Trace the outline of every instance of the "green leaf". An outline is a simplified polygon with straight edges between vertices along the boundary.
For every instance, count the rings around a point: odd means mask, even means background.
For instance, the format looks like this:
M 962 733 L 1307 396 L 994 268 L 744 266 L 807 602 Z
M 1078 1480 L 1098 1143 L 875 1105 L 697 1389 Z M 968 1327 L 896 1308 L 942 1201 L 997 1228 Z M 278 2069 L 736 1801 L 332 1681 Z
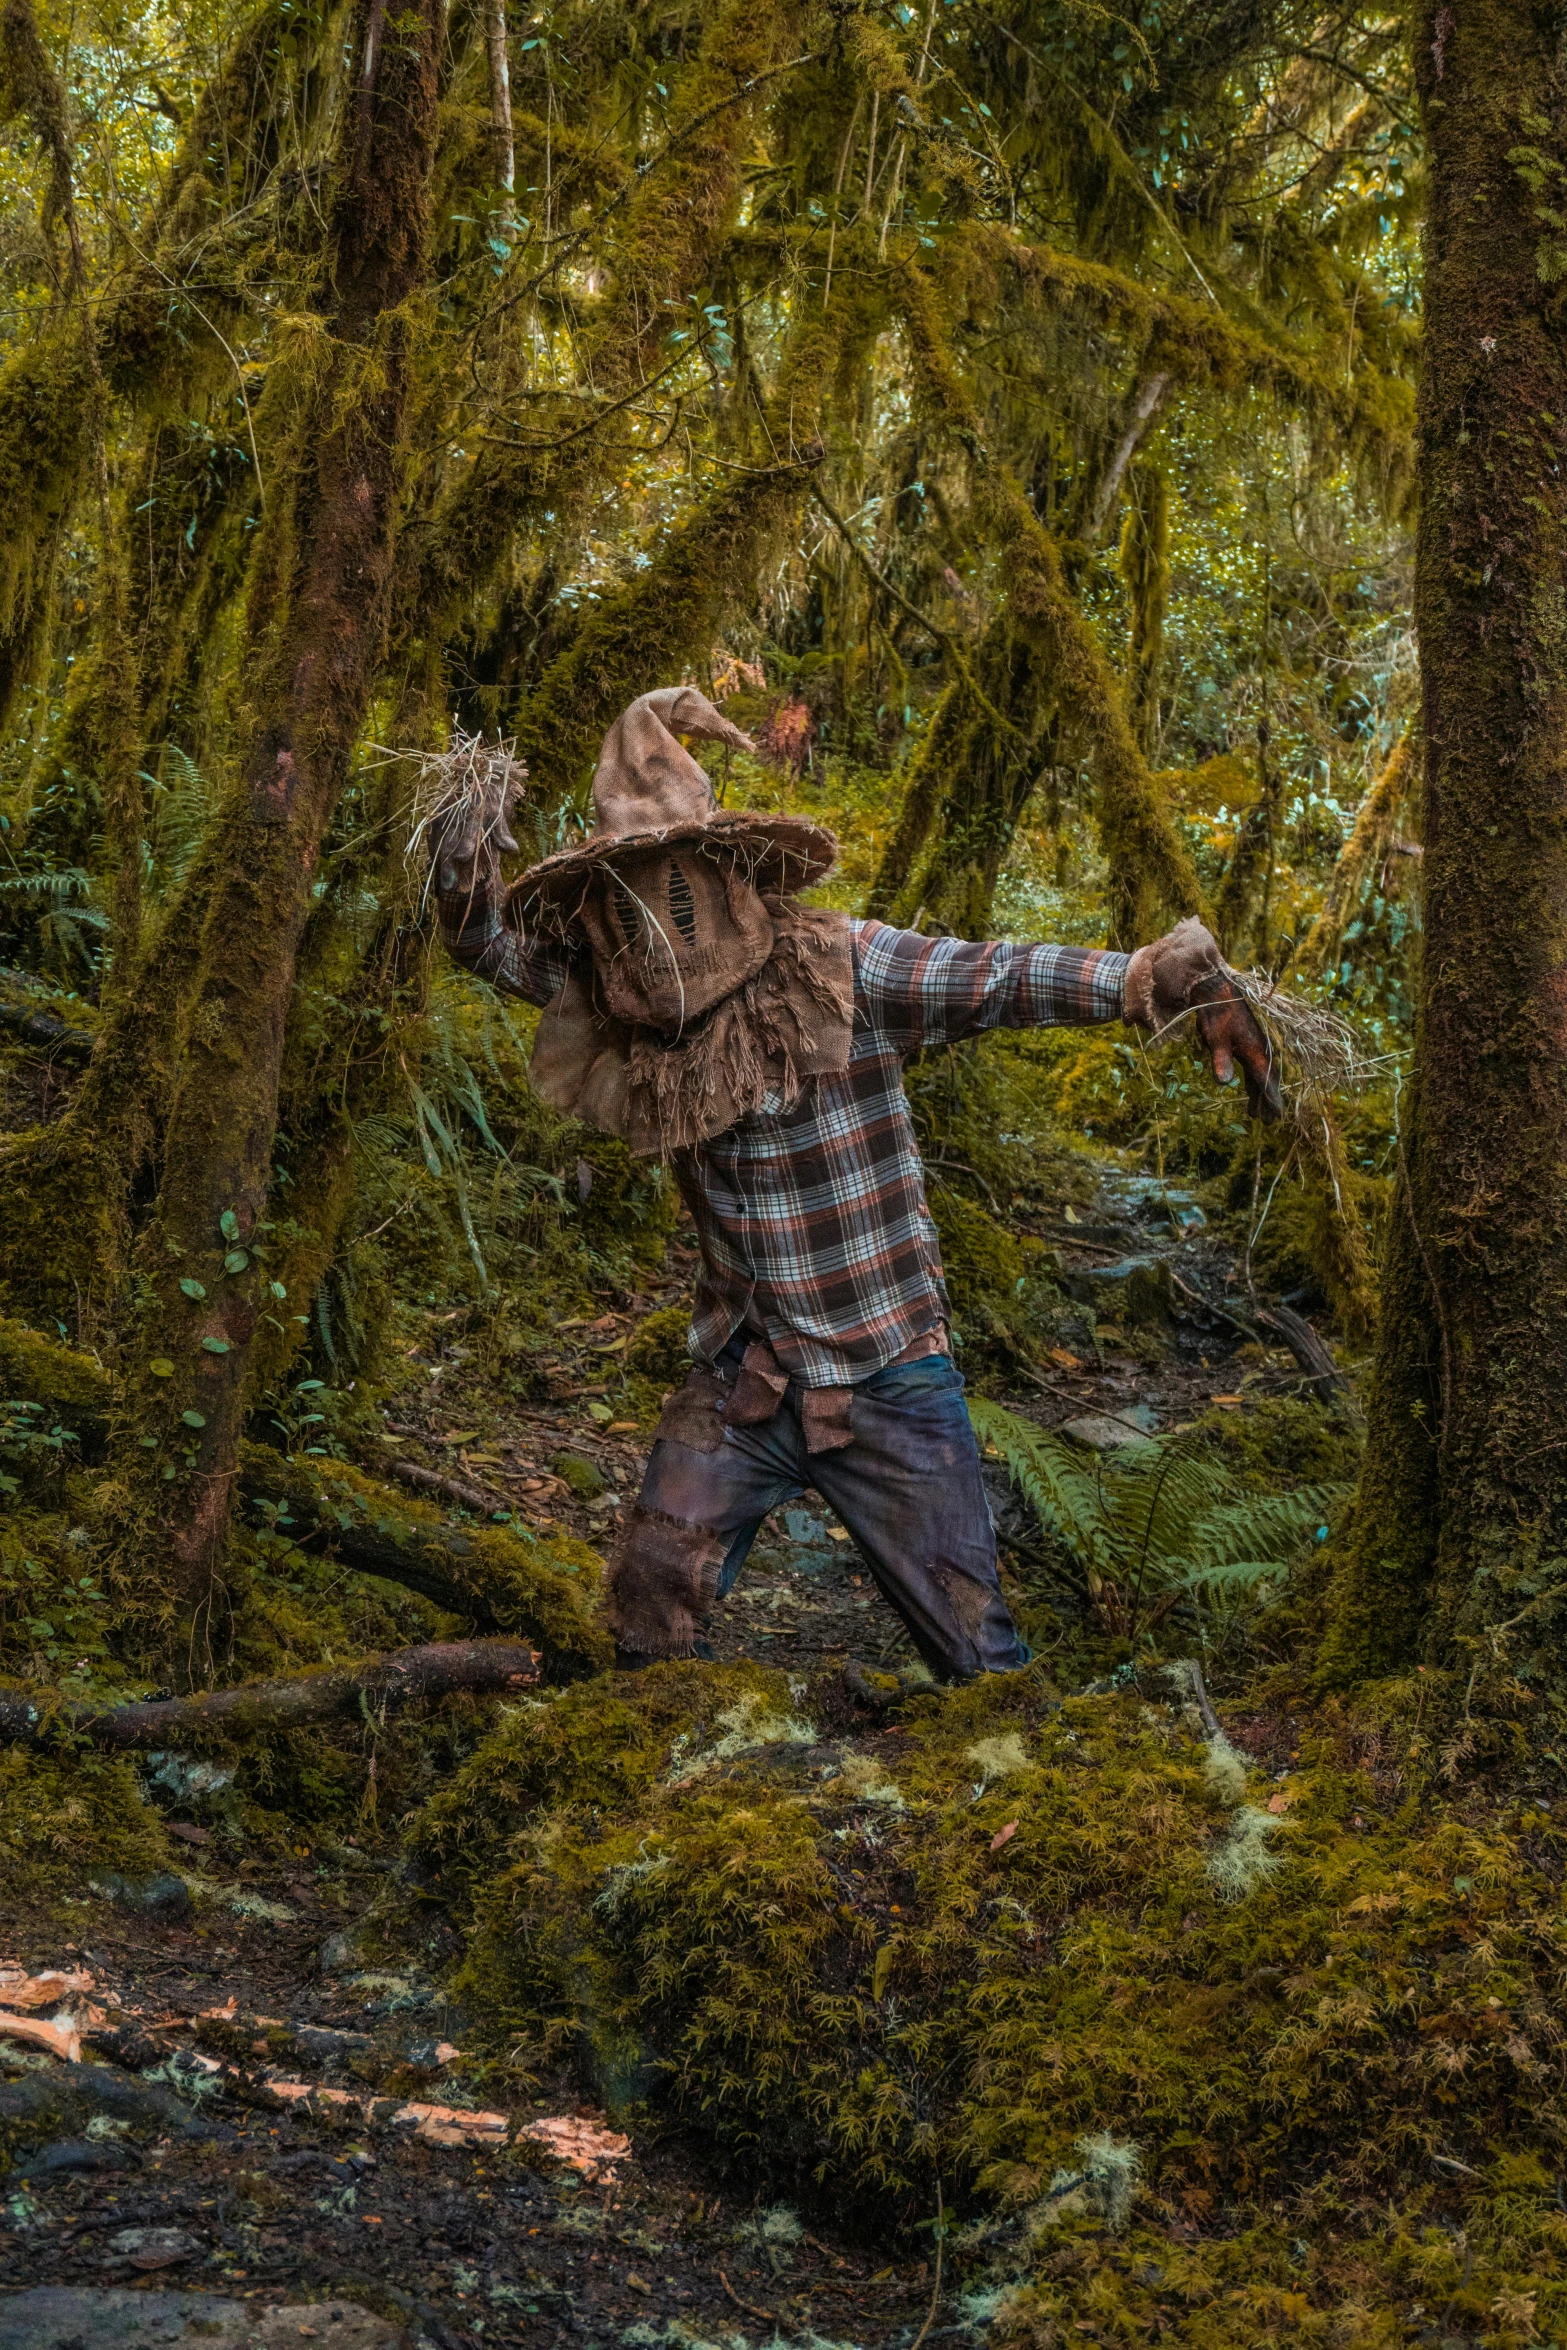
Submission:
M 195 1429 L 201 1429 L 206 1426 L 205 1416 L 191 1409 L 186 1409 L 181 1416 L 184 1424 Z
M 179 1284 L 180 1289 L 187 1297 L 198 1300 L 205 1299 L 207 1293 L 204 1285 L 194 1278 L 186 1276 L 182 1278 Z
M 272 1296 L 279 1301 L 286 1300 L 287 1292 L 285 1285 L 273 1279 L 269 1284 Z
M 210 1336 L 202 1338 L 201 1345 L 204 1350 L 217 1355 L 223 1355 L 230 1351 L 229 1342 L 223 1339 Z
M 614 1415 L 610 1409 L 601 1403 L 597 1402 L 591 1402 L 588 1407 L 591 1416 L 599 1423 L 606 1424 L 612 1420 Z
M 220 1219 L 220 1230 L 224 1238 L 232 1243 L 240 1239 L 240 1228 L 237 1216 L 232 1208 L 224 1211 Z
M 242 1249 L 236 1249 L 229 1252 L 224 1259 L 224 1272 L 231 1275 L 240 1274 L 248 1268 L 250 1261 L 248 1253 Z
M 173 1361 L 165 1356 L 151 1359 L 148 1367 L 151 1375 L 160 1378 L 167 1378 L 173 1375 L 175 1367 Z

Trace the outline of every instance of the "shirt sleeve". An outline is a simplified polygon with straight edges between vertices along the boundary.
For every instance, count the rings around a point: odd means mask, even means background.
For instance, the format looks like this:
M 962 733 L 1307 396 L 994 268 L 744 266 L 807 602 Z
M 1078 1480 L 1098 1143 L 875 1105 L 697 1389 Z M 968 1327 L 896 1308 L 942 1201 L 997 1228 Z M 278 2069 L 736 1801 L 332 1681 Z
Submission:
M 1128 955 L 1110 950 L 935 938 L 863 920 L 853 926 L 860 992 L 873 1020 L 906 1052 L 1003 1027 L 1094 1024 L 1121 1018 Z
M 498 879 L 484 879 L 469 887 L 439 893 L 437 903 L 443 940 L 452 957 L 492 985 L 543 1007 L 552 1001 L 564 985 L 571 967 L 568 951 L 557 943 L 525 939 L 501 920 L 503 889 Z

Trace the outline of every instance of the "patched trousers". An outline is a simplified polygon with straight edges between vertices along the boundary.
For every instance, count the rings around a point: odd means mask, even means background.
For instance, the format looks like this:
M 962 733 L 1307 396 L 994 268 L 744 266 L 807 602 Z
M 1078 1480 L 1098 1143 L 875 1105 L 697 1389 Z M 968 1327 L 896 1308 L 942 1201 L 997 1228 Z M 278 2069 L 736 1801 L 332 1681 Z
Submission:
M 944 1353 L 887 1367 L 853 1390 L 805 1391 L 778 1371 L 771 1396 L 758 1388 L 748 1355 L 734 1341 L 714 1370 L 698 1369 L 666 1404 L 639 1498 L 622 1531 L 605 1596 L 609 1619 L 621 1649 L 634 1657 L 689 1656 L 712 1603 L 732 1587 L 767 1513 L 811 1487 L 837 1513 L 932 1673 L 951 1682 L 1029 1662 L 998 1585 L 995 1537 L 960 1373 Z M 842 1398 L 846 1423 L 822 1435 L 821 1402 Z

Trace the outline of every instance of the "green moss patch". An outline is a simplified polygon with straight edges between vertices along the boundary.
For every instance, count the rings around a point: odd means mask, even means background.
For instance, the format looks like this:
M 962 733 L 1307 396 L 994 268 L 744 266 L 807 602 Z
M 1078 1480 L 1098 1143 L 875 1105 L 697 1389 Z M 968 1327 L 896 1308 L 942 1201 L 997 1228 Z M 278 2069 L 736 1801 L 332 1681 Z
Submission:
M 885 2223 L 933 2212 L 937 2183 L 977 2230 L 968 2254 L 1006 2339 L 1062 2344 L 1085 2315 L 1128 2342 L 1161 2325 L 1196 2343 L 1405 2341 L 1394 2315 L 1423 2295 L 1482 2292 L 1487 2344 L 1529 2338 L 1495 2312 L 1511 2293 L 1567 2319 L 1567 2238 L 1552 2188 L 1567 2122 L 1556 2054 L 1563 1971 L 1562 1833 L 1530 1802 L 1412 1795 L 1422 1747 L 1412 1711 L 1377 1724 L 1336 1714 L 1260 1730 L 1272 1777 L 1169 1704 L 1125 1695 L 1057 1701 L 1039 1669 L 907 1701 L 897 1730 L 837 1737 L 814 1722 L 833 1700 L 758 1669 L 679 1665 L 578 1687 L 513 1708 L 420 1814 L 410 1832 L 468 1935 L 460 1987 L 525 2066 L 570 2046 L 601 2093 L 670 2105 L 727 2160 Z M 1365 2331 L 1327 2329 L 1362 2292 Z M 1462 2229 L 1482 2245 L 1463 2283 Z

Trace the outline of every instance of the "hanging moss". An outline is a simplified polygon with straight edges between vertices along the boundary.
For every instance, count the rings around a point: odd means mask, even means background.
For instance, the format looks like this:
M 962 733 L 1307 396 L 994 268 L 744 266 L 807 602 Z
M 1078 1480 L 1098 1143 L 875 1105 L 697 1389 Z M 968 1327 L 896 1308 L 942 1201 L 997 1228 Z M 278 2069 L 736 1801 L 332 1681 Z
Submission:
M 1386 855 L 1411 784 L 1414 749 L 1412 733 L 1403 733 L 1361 806 L 1353 829 L 1336 862 L 1321 909 L 1295 959 L 1295 970 L 1303 981 L 1321 977 L 1337 966 L 1343 934 L 1355 913 L 1375 866 Z
M 1160 705 L 1169 586 L 1169 494 L 1166 474 L 1156 466 L 1142 466 L 1134 472 L 1132 500 L 1122 532 L 1119 561 L 1131 606 L 1128 657 L 1128 717 L 1145 758 L 1155 755 L 1161 727 Z

